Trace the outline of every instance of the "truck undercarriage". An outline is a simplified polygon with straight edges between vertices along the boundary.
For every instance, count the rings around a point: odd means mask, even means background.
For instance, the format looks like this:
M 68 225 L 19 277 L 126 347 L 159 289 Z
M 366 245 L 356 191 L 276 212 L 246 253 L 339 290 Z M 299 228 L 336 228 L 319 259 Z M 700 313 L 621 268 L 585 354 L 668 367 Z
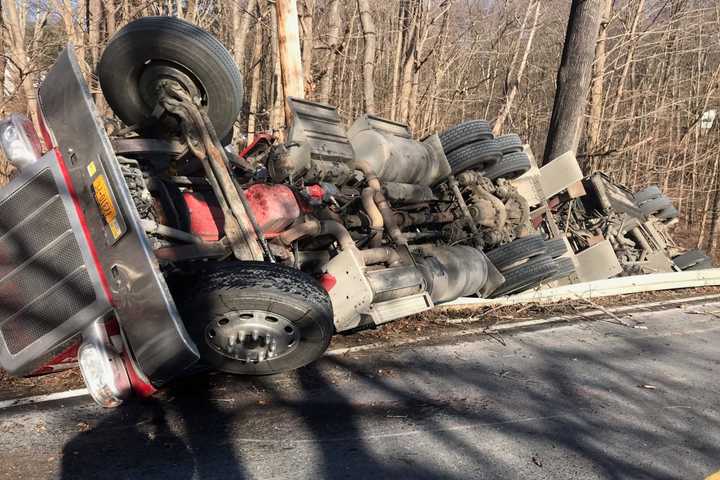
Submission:
M 572 199 L 553 205 L 555 227 L 533 214 L 533 207 L 514 181 L 532 170 L 531 158 L 516 134 L 495 138 L 487 122 L 475 119 L 417 141 L 407 126 L 366 113 L 348 129 L 333 106 L 289 97 L 293 123 L 281 135 L 259 134 L 239 153 L 225 146 L 242 107 L 242 82 L 228 52 L 208 33 L 178 19 L 150 16 L 127 25 L 110 42 L 97 69 L 104 96 L 122 123 L 102 121 L 89 95 L 71 48 L 64 51 L 40 88 L 39 98 L 46 128 L 45 144 L 53 149 L 26 169 L 2 192 L 3 232 L 11 232 L 0 248 L 8 274 L 23 271 L 28 262 L 40 260 L 28 282 L 46 277 L 50 253 L 40 244 L 14 256 L 10 255 L 38 232 L 64 235 L 79 242 L 76 269 L 57 271 L 37 295 L 20 300 L 9 286 L 17 285 L 17 277 L 0 279 L 4 313 L 0 359 L 2 366 L 18 376 L 31 373 L 72 344 L 80 343 L 80 363 L 88 385 L 97 384 L 95 399 L 108 406 L 119 403 L 130 389 L 151 391 L 199 364 L 231 373 L 264 375 L 301 367 L 321 356 L 334 333 L 348 332 L 422 312 L 465 295 L 499 296 L 572 277 L 577 272 L 565 239 L 551 233 L 564 231 L 575 253 L 608 238 L 628 272 L 656 250 L 672 257 L 681 254 L 661 228 L 651 226 L 673 214 L 664 203 L 660 218 L 641 208 L 633 223 L 617 201 L 595 206 Z M 40 223 L 23 235 L 21 228 L 34 213 L 19 199 L 24 190 L 34 195 L 49 185 L 54 188 L 70 224 L 56 230 Z M 73 287 L 70 296 L 81 297 L 74 311 L 60 311 L 41 301 L 63 286 Z M 87 285 L 67 281 L 79 271 L 88 276 Z M 39 319 L 35 328 L 25 320 L 33 311 Z M 23 337 L 24 344 L 13 347 L 10 339 Z M 44 184 L 37 183 L 46 170 L 51 173 Z

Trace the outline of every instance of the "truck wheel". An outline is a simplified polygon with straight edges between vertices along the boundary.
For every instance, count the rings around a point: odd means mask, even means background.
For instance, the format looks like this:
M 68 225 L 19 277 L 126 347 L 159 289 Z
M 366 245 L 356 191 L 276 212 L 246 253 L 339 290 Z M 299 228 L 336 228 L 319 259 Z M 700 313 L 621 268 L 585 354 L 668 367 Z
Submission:
M 711 260 L 704 251 L 698 249 L 694 249 L 673 258 L 675 265 L 682 270 L 688 270 L 698 264 L 709 261 L 711 265 Z
M 665 221 L 669 221 L 674 219 L 678 217 L 679 211 L 673 206 L 666 208 L 656 214 L 657 217 Z
M 511 153 L 522 152 L 523 150 L 523 143 L 519 135 L 515 134 L 507 134 L 497 137 L 496 136 L 496 141 L 503 154 L 507 155 Z
M 652 185 L 634 194 L 635 202 L 639 205 L 646 201 L 655 199 L 662 196 L 662 191 L 658 186 Z
M 162 133 L 157 120 L 151 116 L 155 106 L 155 82 L 159 79 L 171 75 L 175 77 L 177 72 L 193 84 L 185 87 L 191 90 L 195 89 L 207 111 L 218 138 L 222 139 L 231 131 L 233 124 L 240 112 L 243 100 L 243 82 L 231 55 L 216 38 L 196 26 L 174 17 L 144 17 L 126 25 L 108 43 L 97 68 L 97 73 L 102 91 L 109 104 L 120 119 L 128 125 L 139 125 L 142 132 L 150 135 Z
M 657 213 L 663 210 L 673 207 L 672 202 L 669 198 L 664 196 L 660 196 L 660 197 L 644 202 L 640 205 L 640 210 L 646 215 L 652 215 Z
M 493 180 L 500 178 L 511 179 L 515 179 L 530 170 L 531 166 L 529 156 L 523 152 L 516 152 L 514 153 L 505 154 L 499 162 L 486 170 L 484 176 Z
M 479 141 L 489 140 L 493 139 L 492 129 L 487 121 L 483 120 L 471 120 L 455 125 L 439 135 L 444 151 L 446 155 L 465 145 Z
M 502 158 L 502 154 L 494 140 L 485 140 L 468 144 L 446 155 L 453 174 L 458 174 L 471 169 L 485 170 L 495 165 Z
M 554 259 L 562 256 L 568 251 L 567 246 L 563 238 L 558 238 L 556 239 L 551 239 L 544 242 L 546 250 L 547 255 L 551 256 Z
M 687 268 L 686 271 L 693 271 L 709 269 L 713 268 L 712 262 L 711 258 L 707 257 L 707 258 L 697 263 L 692 266 Z
M 492 293 L 491 297 L 497 297 L 527 290 L 536 286 L 549 278 L 553 277 L 557 272 L 558 268 L 557 264 L 552 258 L 547 255 L 541 255 L 531 259 L 525 263 L 512 268 L 502 273 L 505 278 L 505 282 L 499 289 Z
M 550 281 L 557 280 L 565 278 L 575 273 L 576 270 L 571 258 L 565 257 L 554 259 L 557 267 L 557 272 L 551 277 L 547 280 Z
M 292 268 L 261 262 L 234 262 L 193 276 L 187 295 L 179 301 L 181 313 L 191 335 L 198 346 L 203 360 L 218 370 L 231 373 L 253 375 L 274 374 L 299 368 L 319 358 L 327 348 L 334 330 L 332 306 L 328 295 L 310 276 Z
M 536 256 L 546 254 L 546 247 L 545 242 L 541 236 L 537 235 L 533 235 L 517 239 L 509 243 L 496 248 L 486 253 L 487 256 L 496 268 L 502 272 L 512 267 L 521 262 Z

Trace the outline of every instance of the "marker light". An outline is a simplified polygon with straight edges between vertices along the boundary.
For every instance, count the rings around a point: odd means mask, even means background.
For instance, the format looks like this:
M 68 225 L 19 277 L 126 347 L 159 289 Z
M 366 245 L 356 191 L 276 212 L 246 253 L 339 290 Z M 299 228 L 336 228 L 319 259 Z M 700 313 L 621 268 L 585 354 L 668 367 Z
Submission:
M 0 144 L 9 162 L 19 169 L 21 169 L 35 162 L 41 157 L 42 153 L 41 145 L 39 139 L 32 123 L 27 117 L 19 114 L 13 114 L 8 117 L 0 121 Z

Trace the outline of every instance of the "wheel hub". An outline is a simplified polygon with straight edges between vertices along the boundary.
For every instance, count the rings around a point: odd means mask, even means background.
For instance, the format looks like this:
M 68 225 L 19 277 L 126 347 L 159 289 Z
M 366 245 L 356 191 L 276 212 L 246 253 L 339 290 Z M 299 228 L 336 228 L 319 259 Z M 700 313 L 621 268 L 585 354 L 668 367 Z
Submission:
M 209 323 L 205 331 L 205 340 L 211 348 L 226 357 L 246 363 L 258 363 L 266 360 L 278 358 L 288 354 L 297 347 L 300 339 L 299 330 L 285 317 L 269 312 L 258 310 L 247 310 L 229 313 Z

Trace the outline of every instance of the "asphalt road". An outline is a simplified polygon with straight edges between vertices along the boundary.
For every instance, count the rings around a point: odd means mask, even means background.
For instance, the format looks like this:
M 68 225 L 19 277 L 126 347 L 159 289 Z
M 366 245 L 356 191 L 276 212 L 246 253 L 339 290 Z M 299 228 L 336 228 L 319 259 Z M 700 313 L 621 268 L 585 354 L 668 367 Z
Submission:
M 621 320 L 629 326 L 615 324 L 616 318 L 505 334 L 501 337 L 474 337 L 326 358 L 298 374 L 265 378 L 251 382 L 218 375 L 187 380 L 154 399 L 107 412 L 82 399 L 0 411 L 0 478 L 123 479 L 320 479 L 531 478 L 535 479 L 650 478 L 702 479 L 720 469 L 720 409 L 718 377 L 720 357 L 720 305 L 711 305 L 638 315 Z

